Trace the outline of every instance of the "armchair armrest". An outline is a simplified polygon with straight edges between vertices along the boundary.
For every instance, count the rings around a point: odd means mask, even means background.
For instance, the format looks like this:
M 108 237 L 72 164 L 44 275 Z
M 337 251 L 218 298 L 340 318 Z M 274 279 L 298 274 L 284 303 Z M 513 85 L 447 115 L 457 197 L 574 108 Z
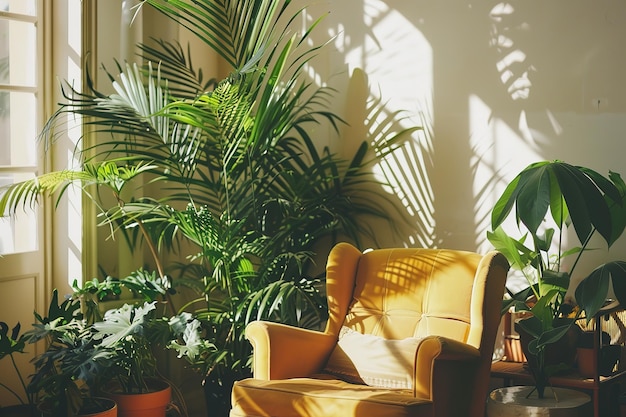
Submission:
M 277 323 L 261 321 L 250 322 L 246 329 L 246 336 L 253 346 L 253 369 L 255 378 L 269 380 L 308 376 L 321 370 L 337 341 L 337 337 L 330 334 L 304 329 Z
M 466 383 L 470 386 L 480 362 L 481 355 L 479 350 L 472 346 L 455 340 L 439 336 L 427 336 L 419 346 L 417 353 L 416 368 L 415 395 L 419 397 L 434 399 L 440 391 L 448 391 L 454 379 L 458 383 Z

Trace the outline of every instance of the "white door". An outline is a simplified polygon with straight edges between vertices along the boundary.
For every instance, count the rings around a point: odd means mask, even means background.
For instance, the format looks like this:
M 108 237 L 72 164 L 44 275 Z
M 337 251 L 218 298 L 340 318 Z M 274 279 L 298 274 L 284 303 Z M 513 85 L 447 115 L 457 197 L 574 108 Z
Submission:
M 42 159 L 35 142 L 42 121 L 42 78 L 41 65 L 42 61 L 41 4 L 38 0 L 0 0 L 0 187 L 42 173 Z M 12 217 L 0 219 L 0 321 L 6 322 L 10 329 L 20 322 L 24 331 L 34 320 L 33 311 L 42 307 L 44 288 L 43 214 L 41 208 Z M 0 382 L 25 400 L 25 393 L 17 378 L 10 358 L 0 359 Z M 27 354 L 15 355 L 15 360 L 25 378 L 33 371 L 29 363 L 34 353 L 33 347 L 29 346 Z M 0 386 L 0 406 L 18 403 L 18 399 L 4 387 Z

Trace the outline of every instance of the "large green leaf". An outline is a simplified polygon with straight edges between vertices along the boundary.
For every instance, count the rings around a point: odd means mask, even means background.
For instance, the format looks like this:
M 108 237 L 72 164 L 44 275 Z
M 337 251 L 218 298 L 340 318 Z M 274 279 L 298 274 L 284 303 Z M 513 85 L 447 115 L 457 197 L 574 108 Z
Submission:
M 542 334 L 544 330 L 543 325 L 541 321 L 537 316 L 530 316 L 521 321 L 516 322 L 516 326 L 518 326 L 525 332 L 531 336 L 535 338 L 539 338 L 541 334 Z
M 536 234 L 539 227 L 543 222 L 547 212 L 551 198 L 551 185 L 550 174 L 546 167 L 549 165 L 544 165 L 531 170 L 526 170 L 522 172 L 519 185 L 520 189 L 516 201 L 516 215 L 532 234 Z
M 597 184 L 579 167 L 575 167 L 565 163 L 560 162 L 556 162 L 551 165 L 560 187 L 562 195 L 566 202 L 573 226 L 580 241 L 585 243 L 595 228 L 607 242 L 611 240 L 611 218 L 608 206 Z
M 620 174 L 610 171 L 609 174 L 609 179 L 615 186 L 618 191 L 618 195 L 614 196 L 607 192 L 605 195 L 610 208 L 611 215 L 612 233 L 611 238 L 608 242 L 609 247 L 622 235 L 626 227 L 626 203 L 624 200 L 626 197 L 626 184 L 621 177 Z
M 13 184 L 0 188 L 0 215 L 14 215 L 19 208 L 28 209 L 32 209 L 36 204 L 40 203 L 40 197 L 45 197 L 52 196 L 56 193 L 60 193 L 59 198 L 71 183 L 77 183 L 81 186 L 97 183 L 104 178 L 98 176 L 98 168 L 80 170 L 68 170 L 56 171 L 40 175 L 33 179 Z
M 577 301 L 580 307 L 586 314 L 587 320 L 591 320 L 605 303 L 608 295 L 609 286 L 612 284 L 616 296 L 621 305 L 626 305 L 626 262 L 622 261 L 614 261 L 602 265 L 598 267 L 589 275 L 579 283 L 575 293 Z
M 20 334 L 21 325 L 18 322 L 9 332 L 9 326 L 4 322 L 0 322 L 0 360 L 6 356 L 16 353 L 24 353 L 26 341 L 23 334 Z
M 491 222 L 492 230 L 497 229 L 507 218 L 515 204 L 519 190 L 520 175 L 518 175 L 510 182 L 492 209 L 491 218 Z
M 541 297 L 537 299 L 531 310 L 533 316 L 540 320 L 544 331 L 548 330 L 552 328 L 555 315 L 554 301 L 559 295 L 563 294 L 563 290 L 556 288 L 552 288 L 541 294 Z
M 566 324 L 562 324 L 558 326 L 546 330 L 540 334 L 535 345 L 536 352 L 541 349 L 545 348 L 545 346 L 556 342 L 563 338 L 567 334 L 574 322 L 574 320 L 572 319 L 566 321 Z
M 510 264 L 517 269 L 522 270 L 531 263 L 534 257 L 534 252 L 524 245 L 525 236 L 518 240 L 511 237 L 500 227 L 499 227 L 492 232 L 488 231 L 487 233 L 487 237 L 491 244 L 506 257 Z
M 529 165 L 511 182 L 494 207 L 492 214 L 492 228 L 496 227 L 504 221 L 514 205 L 516 209 L 516 218 L 527 227 L 534 235 L 546 217 L 548 207 L 559 228 L 563 223 L 565 214 L 569 214 L 574 228 L 580 241 L 585 243 L 593 231 L 597 230 L 608 243 L 614 241 L 609 206 L 603 196 L 608 195 L 619 200 L 621 195 L 614 184 L 588 168 L 578 167 L 559 161 L 542 162 Z M 566 207 L 561 206 L 565 201 Z

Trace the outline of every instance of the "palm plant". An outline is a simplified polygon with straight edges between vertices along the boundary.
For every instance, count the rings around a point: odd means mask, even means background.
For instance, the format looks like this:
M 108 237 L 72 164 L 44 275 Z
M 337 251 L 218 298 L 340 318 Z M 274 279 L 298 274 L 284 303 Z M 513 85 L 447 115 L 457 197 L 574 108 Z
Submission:
M 179 45 L 165 41 L 140 46 L 147 66 L 118 65 L 118 75 L 109 75 L 116 93 L 106 96 L 92 86 L 84 94 L 65 86 L 66 101 L 50 119 L 41 136 L 47 142 L 53 141 L 66 113 L 84 115 L 98 141 L 81 150 L 82 169 L 49 173 L 7 189 L 0 200 L 0 212 L 13 212 L 23 205 L 33 205 L 39 197 L 65 191 L 74 182 L 98 205 L 102 225 L 125 235 L 132 245 L 147 244 L 159 275 L 177 274 L 174 284 L 196 288 L 199 297 L 184 305 L 202 319 L 211 343 L 216 346 L 214 355 L 194 364 L 229 392 L 228 382 L 249 372 L 250 347 L 243 337 L 245 325 L 252 319 L 263 318 L 305 326 L 317 326 L 325 317 L 325 301 L 319 290 L 321 280 L 308 274 L 318 243 L 343 237 L 358 243 L 364 230 L 363 217 L 389 218 L 367 189 L 373 181 L 367 170 L 369 164 L 393 151 L 395 143 L 411 128 L 398 132 L 382 129 L 372 158 L 370 145 L 365 140 L 351 160 L 339 158 L 327 149 L 319 150 L 309 128 L 324 121 L 335 127 L 343 121 L 327 108 L 335 91 L 306 80 L 304 69 L 322 46 L 310 46 L 310 34 L 320 20 L 302 32 L 289 35 L 302 9 L 291 13 L 290 1 L 259 0 L 187 1 L 146 0 L 142 3 L 151 5 L 191 31 L 211 47 L 233 68 L 229 76 L 220 81 L 204 80 L 203 72 L 193 67 L 190 54 Z M 197 250 L 174 271 L 163 266 L 163 253 L 176 252 L 180 241 L 192 242 Z M 141 196 L 125 197 L 124 188 L 138 178 L 144 185 Z M 116 204 L 106 205 L 100 197 L 103 189 L 112 192 Z

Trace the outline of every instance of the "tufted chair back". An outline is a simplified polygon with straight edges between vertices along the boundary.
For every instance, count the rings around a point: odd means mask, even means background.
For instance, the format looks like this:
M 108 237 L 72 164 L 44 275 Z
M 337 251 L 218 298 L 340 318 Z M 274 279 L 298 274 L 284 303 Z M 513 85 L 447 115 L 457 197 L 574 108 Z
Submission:
M 353 293 L 343 324 L 361 333 L 371 334 L 391 339 L 400 339 L 408 337 L 423 337 L 429 335 L 438 335 L 464 342 L 473 339 L 470 343 L 478 349 L 481 336 L 481 325 L 472 329 L 471 312 L 475 273 L 482 256 L 450 250 L 414 249 L 401 248 L 372 251 L 361 256 L 358 262 Z

